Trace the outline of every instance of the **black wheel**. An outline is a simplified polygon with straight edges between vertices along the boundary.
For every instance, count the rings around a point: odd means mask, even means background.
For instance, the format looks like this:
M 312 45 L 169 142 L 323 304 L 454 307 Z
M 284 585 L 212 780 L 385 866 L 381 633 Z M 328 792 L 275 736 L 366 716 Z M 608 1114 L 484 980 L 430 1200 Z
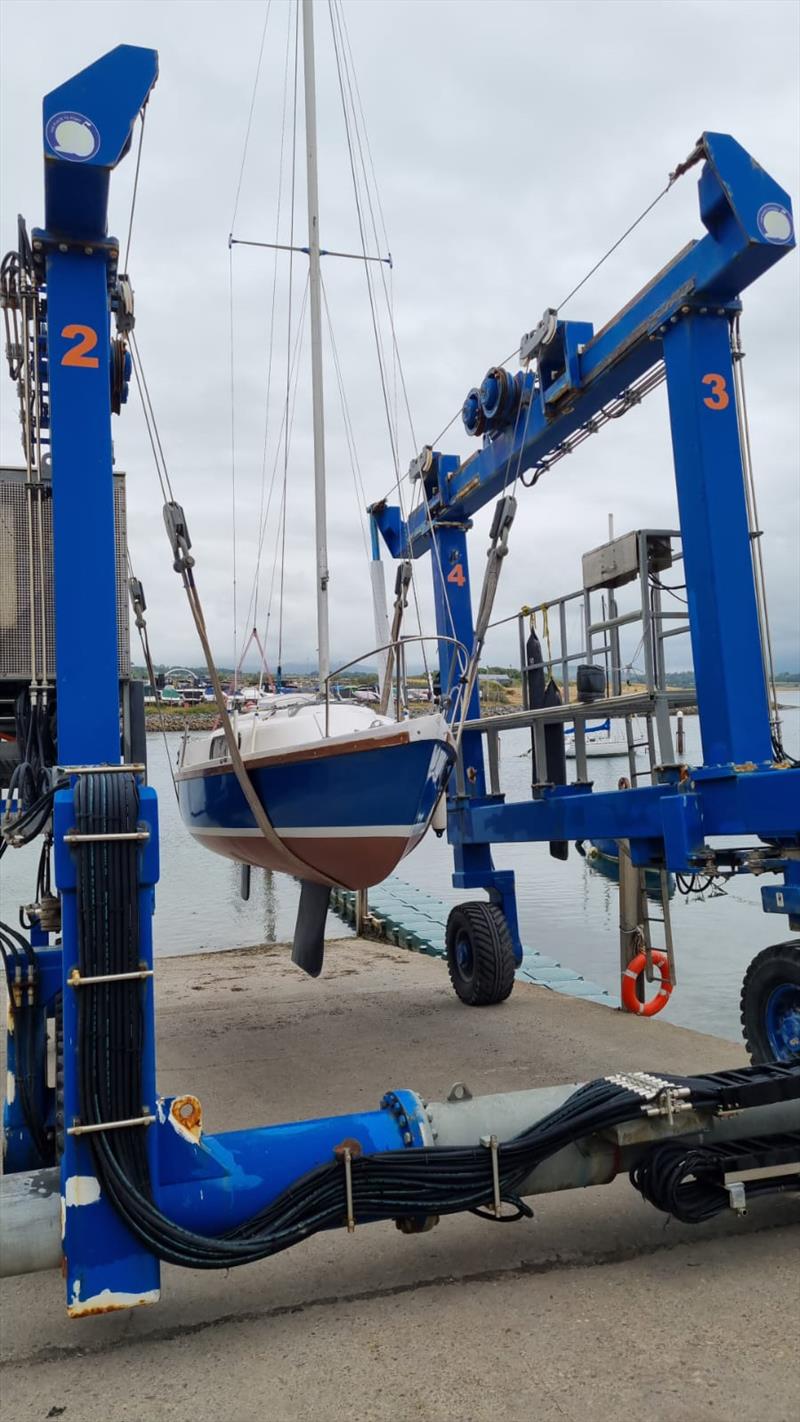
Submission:
M 779 1062 L 800 1063 L 800 940 L 791 940 L 767 948 L 755 957 L 745 975 L 741 997 L 741 1018 L 745 1042 L 752 1061 L 756 1063 Z
M 511 939 L 505 915 L 499 907 L 480 901 L 458 905 L 449 915 L 446 934 L 447 955 L 450 978 L 457 995 L 466 1005 L 479 1006 L 501 1003 L 510 995 L 513 987 L 516 967 Z

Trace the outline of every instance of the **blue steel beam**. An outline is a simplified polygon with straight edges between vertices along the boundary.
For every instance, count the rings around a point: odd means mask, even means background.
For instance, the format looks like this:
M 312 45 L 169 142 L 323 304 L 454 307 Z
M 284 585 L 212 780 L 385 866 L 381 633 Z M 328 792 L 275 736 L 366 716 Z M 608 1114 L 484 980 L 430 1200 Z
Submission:
M 481 449 L 447 475 L 443 489 L 430 490 L 429 505 L 434 518 L 445 510 L 465 520 L 498 495 L 507 480 L 532 468 L 663 357 L 662 337 L 682 306 L 718 308 L 725 307 L 796 244 L 790 197 L 730 135 L 705 133 L 700 140 L 705 161 L 699 183 L 700 213 L 707 235 L 690 243 L 596 335 L 583 323 L 558 323 L 570 356 L 563 374 L 541 391 L 528 376 L 529 406 L 508 429 L 488 438 Z M 393 556 L 420 556 L 431 545 L 428 512 L 422 504 L 410 516 L 406 527 L 393 506 L 377 506 L 374 514 Z M 580 342 L 569 343 L 570 328 L 580 325 Z

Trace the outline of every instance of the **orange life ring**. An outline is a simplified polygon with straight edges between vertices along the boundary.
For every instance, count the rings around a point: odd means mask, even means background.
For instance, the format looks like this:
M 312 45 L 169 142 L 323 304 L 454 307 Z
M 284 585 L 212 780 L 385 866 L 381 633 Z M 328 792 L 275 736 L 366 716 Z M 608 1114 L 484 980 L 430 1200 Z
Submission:
M 638 953 L 630 962 L 622 976 L 621 996 L 623 1006 L 628 1012 L 649 1017 L 656 1015 L 666 1004 L 672 992 L 673 985 L 669 973 L 669 963 L 667 954 L 659 950 L 652 950 L 652 962 L 660 970 L 660 984 L 655 997 L 648 1002 L 641 1002 L 636 995 L 636 982 L 646 968 L 647 956 L 644 951 Z

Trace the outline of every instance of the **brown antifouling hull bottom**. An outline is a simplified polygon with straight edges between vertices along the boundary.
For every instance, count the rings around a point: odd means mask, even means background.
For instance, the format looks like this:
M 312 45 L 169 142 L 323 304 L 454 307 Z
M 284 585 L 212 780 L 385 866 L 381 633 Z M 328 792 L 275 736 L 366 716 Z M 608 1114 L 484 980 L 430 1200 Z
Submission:
M 367 888 L 381 882 L 391 874 L 402 858 L 418 844 L 423 834 L 410 838 L 400 836 L 299 838 L 285 837 L 286 849 L 308 866 L 308 873 L 303 876 L 312 882 L 325 884 L 330 882 L 347 889 Z M 205 848 L 235 861 L 297 877 L 296 863 L 278 852 L 265 840 L 256 836 L 226 836 L 198 835 L 196 839 Z

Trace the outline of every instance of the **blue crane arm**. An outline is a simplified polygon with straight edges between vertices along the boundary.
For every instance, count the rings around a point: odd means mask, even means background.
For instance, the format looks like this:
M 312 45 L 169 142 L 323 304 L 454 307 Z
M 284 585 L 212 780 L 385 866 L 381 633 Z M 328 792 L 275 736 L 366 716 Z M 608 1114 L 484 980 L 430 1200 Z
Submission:
M 598 332 L 586 322 L 554 321 L 551 337 L 538 349 L 538 371 L 517 377 L 519 402 L 504 425 L 485 436 L 483 447 L 465 461 L 431 451 L 423 474 L 431 517 L 442 515 L 464 521 L 499 494 L 505 484 L 558 450 L 560 444 L 662 359 L 662 336 L 680 309 L 728 308 L 746 288 L 795 245 L 790 197 L 731 136 L 706 132 L 695 151 L 704 161 L 698 185 L 700 213 L 707 235 L 691 242 Z M 398 508 L 383 503 L 371 510 L 392 557 L 420 556 L 430 546 L 430 523 L 425 505 L 417 507 L 405 524 Z
M 107 234 L 107 208 L 110 174 L 129 149 L 135 120 L 148 98 L 158 76 L 158 56 L 155 50 L 135 46 L 120 45 L 46 95 L 43 101 L 43 135 L 45 166 L 45 219 L 47 236 L 72 241 L 103 240 Z

